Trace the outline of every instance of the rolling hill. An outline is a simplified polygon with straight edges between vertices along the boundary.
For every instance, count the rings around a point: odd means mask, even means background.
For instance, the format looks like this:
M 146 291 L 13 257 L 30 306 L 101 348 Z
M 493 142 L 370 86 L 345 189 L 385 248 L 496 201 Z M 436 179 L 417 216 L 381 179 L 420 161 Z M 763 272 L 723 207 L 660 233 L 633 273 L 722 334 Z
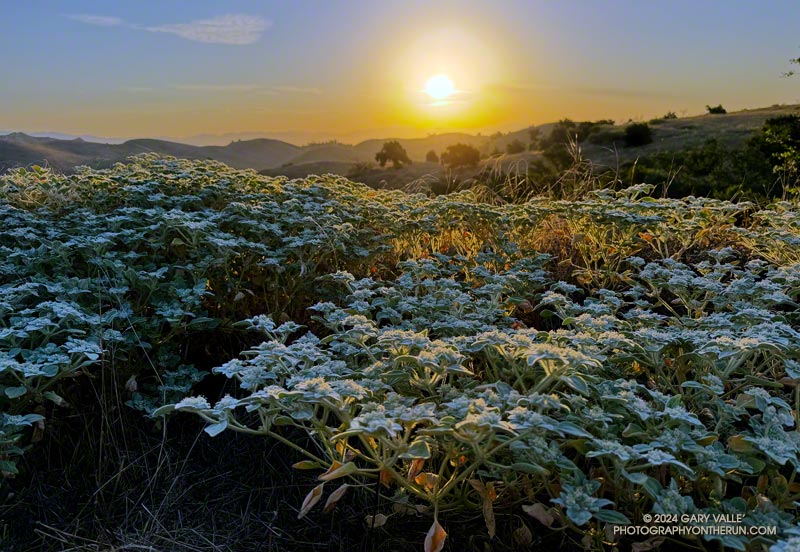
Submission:
M 281 165 L 298 155 L 302 148 L 282 141 L 267 139 L 262 139 L 234 142 L 226 146 L 196 146 L 156 139 L 133 139 L 120 144 L 105 144 L 85 141 L 81 139 L 65 140 L 43 137 L 33 137 L 20 132 L 0 136 L 0 170 L 33 164 L 49 166 L 58 171 L 68 172 L 78 165 L 88 165 L 94 167 L 107 167 L 137 154 L 149 152 L 189 159 L 213 159 L 221 161 L 235 168 L 261 168 Z
M 159 139 L 136 139 L 117 144 L 89 142 L 79 138 L 68 140 L 46 137 L 35 137 L 20 133 L 0 134 L 0 171 L 16 166 L 47 165 L 59 171 L 69 172 L 77 165 L 106 167 L 139 153 L 150 152 L 190 159 L 216 159 L 236 168 L 252 168 L 268 174 L 284 174 L 293 178 L 324 172 L 351 176 L 371 184 L 405 182 L 428 176 L 442 177 L 442 169 L 436 165 L 423 163 L 426 153 L 432 150 L 439 154 L 448 146 L 459 142 L 473 145 L 487 155 L 495 151 L 503 152 L 508 144 L 515 140 L 529 144 L 529 128 L 518 131 L 488 136 L 459 133 L 447 133 L 412 139 L 398 139 L 415 164 L 397 171 L 374 168 L 369 171 L 355 165 L 371 163 L 384 142 L 393 138 L 367 140 L 354 145 L 332 142 L 300 146 L 278 140 L 263 138 L 234 141 L 225 146 L 197 146 Z M 800 112 L 800 104 L 747 110 L 720 115 L 704 115 L 665 120 L 652 124 L 654 142 L 643 147 L 624 148 L 619 137 L 624 125 L 607 126 L 607 132 L 618 137 L 601 144 L 588 142 L 581 144 L 583 157 L 602 167 L 613 167 L 650 154 L 673 151 L 700 144 L 712 137 L 727 146 L 740 145 L 770 118 Z M 505 166 L 522 166 L 539 158 L 542 153 L 535 151 L 527 151 L 514 155 L 506 155 L 487 161 Z M 553 123 L 538 126 L 541 135 L 548 135 Z

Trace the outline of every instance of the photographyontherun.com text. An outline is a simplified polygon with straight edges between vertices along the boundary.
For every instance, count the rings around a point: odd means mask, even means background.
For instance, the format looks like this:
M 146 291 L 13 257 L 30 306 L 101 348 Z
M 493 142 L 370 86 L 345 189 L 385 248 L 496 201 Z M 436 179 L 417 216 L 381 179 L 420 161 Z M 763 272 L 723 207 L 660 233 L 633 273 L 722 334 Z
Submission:
M 641 520 L 648 525 L 615 525 L 613 531 L 615 535 L 624 536 L 692 536 L 716 535 L 757 536 L 774 536 L 777 532 L 777 527 L 773 526 L 744 525 L 745 514 L 715 514 L 697 513 L 695 514 L 644 514 Z

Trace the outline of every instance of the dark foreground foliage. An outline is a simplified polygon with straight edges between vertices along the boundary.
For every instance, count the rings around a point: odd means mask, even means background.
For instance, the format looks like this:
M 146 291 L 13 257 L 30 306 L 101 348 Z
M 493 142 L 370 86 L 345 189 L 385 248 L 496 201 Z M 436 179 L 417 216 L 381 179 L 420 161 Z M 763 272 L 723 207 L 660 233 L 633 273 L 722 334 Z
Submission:
M 15 171 L 0 179 L 0 468 L 3 473 L 0 521 L 3 550 L 420 550 L 429 528 L 447 550 L 575 549 L 644 546 L 790 550 L 797 545 L 798 455 L 800 240 L 797 202 L 778 202 L 766 208 L 702 198 L 653 200 L 651 187 L 596 191 L 577 201 L 538 200 L 500 206 L 479 203 L 471 191 L 436 198 L 373 190 L 338 177 L 268 178 L 213 163 L 146 157 L 103 171 L 84 170 L 66 178 L 41 169 Z M 775 527 L 775 535 L 652 539 L 614 537 L 611 528 L 653 513 L 741 513 L 752 526 Z

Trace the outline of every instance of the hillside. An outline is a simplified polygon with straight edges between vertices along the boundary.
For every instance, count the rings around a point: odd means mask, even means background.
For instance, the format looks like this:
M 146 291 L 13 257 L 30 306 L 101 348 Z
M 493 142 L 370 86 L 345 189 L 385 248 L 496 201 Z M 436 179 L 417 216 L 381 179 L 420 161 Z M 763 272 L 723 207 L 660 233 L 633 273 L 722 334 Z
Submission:
M 800 104 L 747 110 L 720 115 L 703 115 L 673 119 L 660 120 L 650 124 L 653 132 L 653 143 L 644 146 L 626 149 L 621 139 L 606 145 L 594 144 L 588 141 L 581 144 L 583 156 L 599 166 L 612 168 L 630 162 L 642 157 L 665 152 L 672 152 L 700 145 L 712 138 L 727 147 L 735 147 L 743 145 L 768 119 L 779 116 L 800 113 Z M 508 162 L 523 160 L 529 161 L 539 157 L 538 152 L 528 152 L 508 157 Z M 614 125 L 620 131 L 625 125 Z
M 64 140 L 48 137 L 33 137 L 19 132 L 0 136 L 0 169 L 37 164 L 68 172 L 77 165 L 106 167 L 139 153 L 150 152 L 190 159 L 215 159 L 236 168 L 252 168 L 271 175 L 282 174 L 293 177 L 303 177 L 324 170 L 343 175 L 353 174 L 354 164 L 374 162 L 375 155 L 389 138 L 368 140 L 354 145 L 333 142 L 300 146 L 277 140 L 263 138 L 235 141 L 225 146 L 198 146 L 157 139 L 136 139 L 117 144 L 89 142 L 80 139 Z M 712 138 L 727 146 L 741 145 L 771 117 L 800 112 L 800 105 L 790 105 L 748 110 L 719 115 L 704 115 L 657 121 L 652 125 L 654 142 L 646 146 L 635 148 L 624 148 L 620 137 L 624 125 L 607 126 L 606 132 L 619 137 L 599 144 L 588 141 L 581 144 L 583 157 L 602 167 L 614 167 L 647 155 L 679 150 L 698 145 Z M 438 166 L 419 165 L 431 149 L 439 154 L 450 145 L 461 142 L 475 146 L 487 155 L 495 151 L 504 152 L 507 145 L 516 139 L 527 145 L 530 141 L 529 128 L 513 132 L 489 136 L 458 133 L 441 134 L 412 139 L 397 139 L 415 163 L 410 167 L 386 174 L 382 170 L 362 171 L 359 179 L 371 184 L 385 180 L 408 182 L 429 174 L 440 177 L 442 172 Z M 521 166 L 540 158 L 541 152 L 527 151 L 516 155 L 504 155 L 500 162 L 504 167 Z M 554 124 L 550 123 L 537 126 L 541 136 L 547 136 Z
M 46 165 L 63 172 L 70 172 L 76 165 L 87 165 L 97 168 L 107 167 L 137 154 L 151 152 L 188 159 L 215 159 L 236 168 L 261 168 L 281 165 L 296 156 L 301 149 L 297 146 L 276 140 L 262 139 L 234 142 L 226 146 L 208 146 L 202 147 L 156 139 L 133 139 L 120 144 L 104 144 L 85 141 L 81 139 L 65 140 L 43 137 L 33 137 L 20 132 L 0 136 L 0 170 L 19 166 Z

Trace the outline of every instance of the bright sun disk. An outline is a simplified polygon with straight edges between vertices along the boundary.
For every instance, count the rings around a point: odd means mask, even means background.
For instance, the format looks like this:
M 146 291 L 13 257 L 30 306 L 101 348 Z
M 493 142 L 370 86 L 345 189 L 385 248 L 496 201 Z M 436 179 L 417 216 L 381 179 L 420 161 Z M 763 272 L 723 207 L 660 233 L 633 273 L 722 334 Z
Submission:
M 444 100 L 455 92 L 454 86 L 451 80 L 445 75 L 441 74 L 432 77 L 427 81 L 423 91 L 436 100 Z

